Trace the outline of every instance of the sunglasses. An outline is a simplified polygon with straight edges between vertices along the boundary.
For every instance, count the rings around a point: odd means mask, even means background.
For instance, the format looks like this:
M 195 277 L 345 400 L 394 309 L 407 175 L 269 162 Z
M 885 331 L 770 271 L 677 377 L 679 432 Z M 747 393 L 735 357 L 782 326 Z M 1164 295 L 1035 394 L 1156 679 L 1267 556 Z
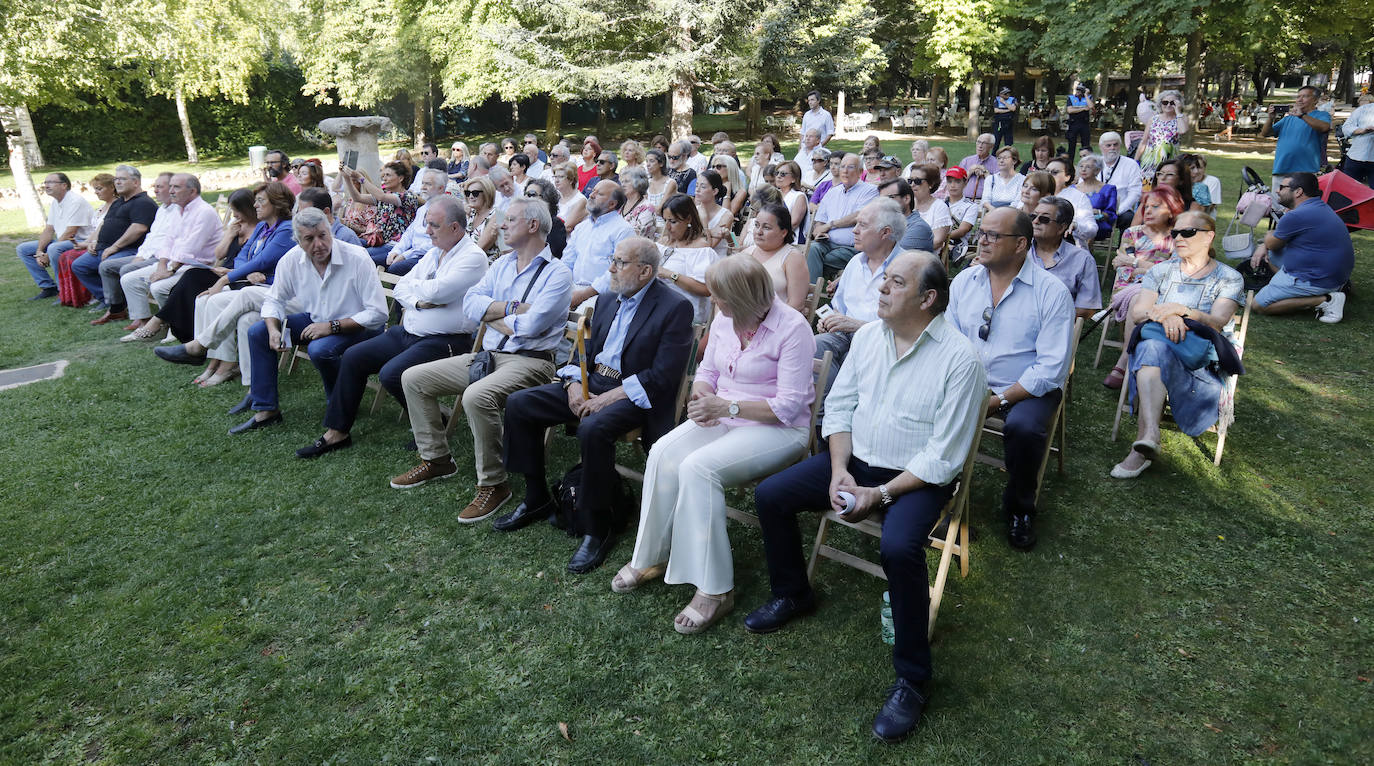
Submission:
M 1288 183 L 1282 183 L 1277 186 L 1276 190 L 1279 191 L 1294 188 L 1292 184 Z
M 1031 220 L 1035 223 L 1044 224 L 1053 223 L 1057 223 L 1056 219 L 1052 216 L 1041 214 L 1032 216 Z
M 532 190 L 525 192 L 524 196 L 531 198 L 538 198 L 542 196 L 538 190 Z
M 981 341 L 987 341 L 990 335 L 992 318 L 994 313 L 994 308 L 990 306 L 983 311 L 982 317 L 984 324 L 978 330 L 978 335 Z
M 482 190 L 465 190 L 464 195 L 468 197 L 479 197 L 483 194 Z
M 597 164 L 612 164 L 612 161 L 608 159 L 602 158 L 604 159 L 599 159 L 597 160 Z
M 1189 228 L 1181 229 L 1172 229 L 1170 232 L 1171 237 L 1187 239 L 1191 238 L 1201 232 L 1209 231 L 1194 227 Z
M 1177 105 L 1177 102 L 1172 100 L 1163 100 L 1162 102 L 1161 100 L 1161 105 Z
M 668 159 L 674 161 L 681 159 L 681 154 L 671 154 L 667 155 Z

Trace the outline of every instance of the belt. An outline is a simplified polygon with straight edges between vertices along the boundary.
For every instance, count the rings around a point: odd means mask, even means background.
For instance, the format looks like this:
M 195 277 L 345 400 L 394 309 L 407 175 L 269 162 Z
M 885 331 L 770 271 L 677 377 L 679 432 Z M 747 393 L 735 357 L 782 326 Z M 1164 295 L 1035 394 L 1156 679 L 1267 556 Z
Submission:
M 554 357 L 554 351 L 550 350 L 531 350 L 501 351 L 497 350 L 496 353 L 516 355 L 552 362 Z
M 617 381 L 622 379 L 622 375 L 621 371 L 615 369 L 602 364 L 596 364 L 595 366 L 594 373 L 610 378 Z

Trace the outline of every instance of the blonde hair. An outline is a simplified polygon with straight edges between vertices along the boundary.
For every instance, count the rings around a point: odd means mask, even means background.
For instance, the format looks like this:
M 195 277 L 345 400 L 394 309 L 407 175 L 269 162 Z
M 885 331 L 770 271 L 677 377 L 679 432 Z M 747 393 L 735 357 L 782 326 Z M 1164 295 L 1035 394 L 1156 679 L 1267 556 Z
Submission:
M 106 189 L 114 189 L 114 176 L 107 173 L 100 173 L 93 176 L 89 181 L 89 185 L 93 186 L 97 184 Z
M 464 190 L 471 190 L 474 186 L 482 192 L 483 207 L 489 208 L 493 207 L 495 199 L 495 186 L 488 176 L 483 176 L 474 179 L 470 179 L 464 186 Z
M 711 295 L 717 302 L 726 306 L 736 318 L 747 317 L 761 318 L 767 315 L 775 297 L 772 279 L 763 265 L 750 254 L 745 253 L 728 256 L 713 263 L 706 271 L 706 284 Z
M 623 142 L 620 146 L 620 156 L 627 163 L 633 165 L 642 164 L 645 158 L 645 151 L 640 143 L 632 139 Z

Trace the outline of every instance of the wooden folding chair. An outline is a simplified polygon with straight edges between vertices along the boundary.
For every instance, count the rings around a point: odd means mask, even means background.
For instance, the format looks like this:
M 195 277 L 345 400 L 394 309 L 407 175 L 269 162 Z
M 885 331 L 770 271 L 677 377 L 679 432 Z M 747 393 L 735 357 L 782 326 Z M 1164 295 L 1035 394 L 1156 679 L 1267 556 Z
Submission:
M 697 362 L 697 350 L 709 329 L 709 324 L 694 324 L 692 330 L 693 334 L 688 358 L 674 403 L 673 423 L 677 424 L 681 423 L 687 402 L 690 398 Z M 622 464 L 616 464 L 615 468 L 622 477 L 643 483 L 644 477 L 642 473 Z M 635 428 L 623 435 L 619 441 L 642 446 L 642 428 Z
M 983 429 L 975 432 L 954 493 L 943 509 L 928 539 L 928 545 L 941 553 L 934 580 L 929 587 L 930 598 L 928 626 L 928 639 L 933 633 L 952 558 L 958 556 L 962 578 L 968 575 L 970 562 L 968 514 L 973 468 L 976 462 Z M 820 558 L 827 558 L 883 579 L 888 579 L 880 564 L 836 548 L 827 542 L 832 526 L 838 524 L 881 539 L 883 514 L 856 522 L 847 521 L 833 510 L 822 514 L 807 570 L 808 580 L 814 582 L 815 569 Z M 933 533 L 943 526 L 944 534 L 938 537 Z
M 821 298 L 824 293 L 826 285 L 826 281 L 824 277 L 818 277 L 817 281 L 811 284 L 809 288 L 807 301 L 802 311 L 803 314 L 809 322 L 813 321 Z
M 401 276 L 386 272 L 384 268 L 378 267 L 378 275 L 383 287 L 383 292 L 386 302 L 389 318 L 395 307 L 394 291 L 396 284 L 400 281 Z M 366 384 L 367 388 L 374 390 L 375 394 L 369 411 L 372 415 L 377 412 L 386 393 L 385 389 L 381 386 L 379 378 L 370 377 Z
M 1219 467 L 1229 427 L 1234 419 L 1234 407 L 1239 375 L 1230 375 L 1223 381 L 1224 387 L 1219 406 L 1219 415 L 1217 423 L 1207 431 L 1218 433 L 1218 440 L 1214 455 L 1214 465 Z M 1235 328 L 1231 341 L 1239 357 L 1243 357 L 1255 291 L 1247 291 L 1245 308 Z M 1127 392 L 1129 388 L 1128 381 L 1124 381 L 1118 399 L 1111 435 L 1113 441 L 1117 440 L 1123 413 L 1128 412 Z M 1169 416 L 1169 408 L 1166 400 L 1164 416 Z

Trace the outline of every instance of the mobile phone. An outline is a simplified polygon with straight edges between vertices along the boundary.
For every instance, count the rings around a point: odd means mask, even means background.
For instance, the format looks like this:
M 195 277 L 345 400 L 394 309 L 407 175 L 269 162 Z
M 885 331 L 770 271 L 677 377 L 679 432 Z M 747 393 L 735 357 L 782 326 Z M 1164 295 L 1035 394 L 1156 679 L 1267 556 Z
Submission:
M 818 319 L 824 319 L 836 311 L 830 303 L 817 307 L 815 314 Z
M 349 150 L 345 152 L 344 161 L 345 166 L 351 169 L 357 169 L 359 154 L 358 150 Z

